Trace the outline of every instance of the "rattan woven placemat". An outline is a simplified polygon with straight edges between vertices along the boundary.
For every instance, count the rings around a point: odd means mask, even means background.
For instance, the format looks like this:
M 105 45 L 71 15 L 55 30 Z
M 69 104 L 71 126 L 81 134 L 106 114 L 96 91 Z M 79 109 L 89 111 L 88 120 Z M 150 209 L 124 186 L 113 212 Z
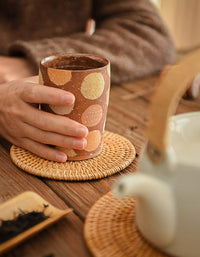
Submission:
M 25 171 L 34 175 L 53 179 L 62 180 L 79 181 L 97 179 L 103 178 L 113 174 L 125 168 L 134 160 L 136 152 L 134 147 L 130 141 L 123 137 L 117 134 L 106 131 L 104 133 L 103 145 L 103 149 L 100 155 L 91 159 L 80 161 L 68 161 L 65 163 L 60 163 L 52 161 L 47 160 L 36 155 L 22 148 L 12 145 L 10 152 L 11 159 L 16 165 Z
M 84 235 L 87 245 L 94 257 L 103 257 L 107 256 L 112 257 L 165 257 L 167 256 L 155 249 L 146 242 L 137 230 L 135 220 L 135 203 L 133 198 L 125 198 L 121 200 L 114 198 L 111 192 L 109 192 L 97 201 L 90 210 L 88 214 L 85 222 L 84 231 Z

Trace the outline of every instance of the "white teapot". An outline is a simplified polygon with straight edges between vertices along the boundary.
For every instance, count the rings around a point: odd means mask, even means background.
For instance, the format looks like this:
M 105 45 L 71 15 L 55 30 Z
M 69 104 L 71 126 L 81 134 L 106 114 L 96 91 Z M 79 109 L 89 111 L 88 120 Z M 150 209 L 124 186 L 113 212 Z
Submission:
M 137 226 L 142 235 L 153 245 L 169 255 L 184 257 L 200 257 L 200 112 L 196 112 L 178 115 L 169 118 L 173 114 L 178 101 L 187 89 L 189 83 L 200 70 L 200 49 L 176 66 L 172 66 L 168 71 L 164 73 L 160 79 L 158 88 L 152 102 L 151 115 L 147 133 L 148 142 L 140 161 L 138 170 L 135 174 L 122 177 L 118 180 L 113 189 L 116 196 L 121 197 L 132 195 L 136 197 L 136 218 Z

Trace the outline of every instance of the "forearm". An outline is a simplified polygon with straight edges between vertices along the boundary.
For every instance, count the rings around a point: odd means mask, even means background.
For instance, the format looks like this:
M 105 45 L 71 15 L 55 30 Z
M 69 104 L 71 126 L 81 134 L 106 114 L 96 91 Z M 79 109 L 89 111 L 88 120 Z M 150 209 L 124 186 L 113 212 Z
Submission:
M 26 58 L 20 57 L 14 57 L 0 56 L 0 84 L 14 80 L 15 80 L 31 76 L 35 74 L 32 65 Z

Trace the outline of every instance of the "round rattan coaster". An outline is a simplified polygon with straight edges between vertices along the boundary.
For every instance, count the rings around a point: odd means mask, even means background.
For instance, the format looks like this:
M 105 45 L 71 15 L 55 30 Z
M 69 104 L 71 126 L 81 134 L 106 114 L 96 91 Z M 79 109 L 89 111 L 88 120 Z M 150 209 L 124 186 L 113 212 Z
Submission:
M 112 257 L 154 257 L 166 257 L 166 255 L 155 249 L 146 242 L 137 230 L 135 220 L 135 212 L 134 207 L 135 203 L 133 198 L 125 198 L 121 200 L 114 198 L 111 192 L 109 192 L 97 201 L 94 205 L 90 210 L 87 216 L 84 228 L 84 235 L 87 245 L 94 257 L 103 257 L 107 256 Z
M 68 161 L 65 163 L 60 163 L 44 159 L 22 148 L 12 145 L 10 152 L 11 158 L 14 163 L 19 167 L 25 171 L 38 176 L 45 177 L 53 179 L 61 180 L 80 181 L 86 180 L 99 179 L 113 174 L 125 168 L 134 160 L 136 152 L 134 147 L 129 140 L 117 134 L 106 131 L 104 133 L 103 145 L 103 149 L 100 155 L 91 159 L 80 161 Z

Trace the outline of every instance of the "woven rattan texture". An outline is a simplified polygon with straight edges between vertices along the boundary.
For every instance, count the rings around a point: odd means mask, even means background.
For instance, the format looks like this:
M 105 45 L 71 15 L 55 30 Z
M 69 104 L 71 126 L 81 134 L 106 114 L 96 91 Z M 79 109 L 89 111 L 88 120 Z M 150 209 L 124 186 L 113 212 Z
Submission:
M 84 235 L 87 245 L 94 257 L 103 257 L 107 256 L 112 257 L 166 257 L 166 255 L 155 249 L 146 242 L 137 230 L 135 220 L 135 203 L 133 198 L 125 198 L 121 200 L 114 198 L 111 192 L 109 192 L 97 201 L 90 210 L 87 216 L 84 228 Z
M 68 161 L 65 163 L 60 163 L 52 161 L 47 160 L 37 156 L 30 152 L 22 148 L 13 145 L 11 148 L 10 153 L 12 161 L 19 167 L 25 171 L 34 175 L 53 179 L 62 180 L 79 181 L 97 179 L 109 176 L 125 168 L 134 160 L 136 152 L 134 147 L 129 140 L 117 134 L 105 131 L 104 135 L 103 144 L 103 149 L 100 155 L 91 159 L 80 161 Z

